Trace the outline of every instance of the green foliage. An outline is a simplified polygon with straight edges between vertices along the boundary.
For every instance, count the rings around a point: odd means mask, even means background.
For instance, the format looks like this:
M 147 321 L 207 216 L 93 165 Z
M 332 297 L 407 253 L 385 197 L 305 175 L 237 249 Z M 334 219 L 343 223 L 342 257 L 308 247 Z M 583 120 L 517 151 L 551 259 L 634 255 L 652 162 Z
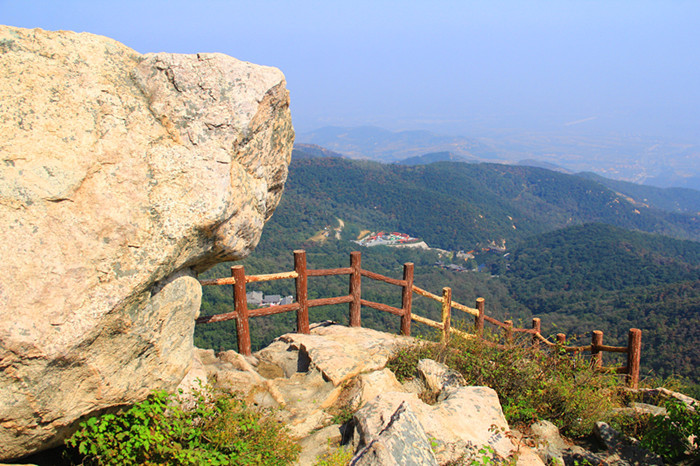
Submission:
M 696 405 L 694 410 L 690 410 L 682 403 L 676 400 L 670 400 L 665 403 L 668 415 L 658 415 L 649 417 L 647 427 L 640 437 L 641 445 L 661 456 L 669 462 L 677 461 L 687 456 L 696 459 L 700 459 L 700 445 L 698 441 L 700 437 L 700 406 Z
M 403 382 L 411 379 L 416 376 L 416 369 L 418 362 L 422 359 L 435 357 L 438 348 L 433 344 L 426 343 L 421 345 L 411 346 L 404 346 L 399 348 L 393 355 L 387 364 L 387 368 L 391 370 L 399 382 Z
M 344 466 L 348 465 L 353 457 L 353 449 L 349 446 L 339 446 L 339 447 L 326 454 L 320 456 L 314 464 L 314 466 Z
M 628 231 L 602 224 L 589 224 L 548 233 L 526 241 L 513 250 L 510 256 L 509 269 L 504 278 L 512 295 L 542 318 L 544 331 L 551 330 L 550 323 L 557 323 L 557 332 L 567 333 L 601 329 L 610 343 L 624 346 L 629 328 L 635 327 L 643 330 L 643 371 L 653 369 L 658 375 L 666 377 L 674 374 L 690 378 L 693 383 L 700 383 L 700 374 L 696 369 L 700 363 L 700 349 L 686 342 L 700 340 L 700 243 Z
M 405 349 L 397 352 L 388 365 L 390 369 L 398 371 L 397 376 L 398 380 L 413 377 L 418 359 L 429 358 L 437 360 L 460 372 L 469 385 L 483 385 L 492 387 L 498 394 L 506 417 L 510 424 L 527 423 L 542 419 L 553 421 L 566 435 L 577 437 L 589 434 L 595 421 L 605 418 L 614 406 L 618 405 L 618 380 L 616 376 L 600 373 L 592 370 L 589 363 L 580 358 L 551 351 L 537 351 L 525 344 L 517 344 L 505 350 L 487 344 L 476 339 L 470 340 L 454 337 L 447 348 L 437 344 L 425 344 L 413 349 Z
M 641 446 L 657 454 L 670 464 L 691 463 L 700 459 L 700 444 L 691 440 L 700 438 L 700 413 L 695 404 L 695 410 L 689 409 L 686 405 L 674 399 L 662 403 L 668 414 L 652 415 L 645 413 L 636 413 L 632 416 L 621 414 L 612 419 L 611 425 L 629 437 L 634 437 L 640 441 Z
M 298 457 L 299 448 L 276 422 L 262 412 L 248 407 L 242 401 L 220 394 L 213 394 L 205 389 L 193 392 L 193 399 L 184 406 L 177 398 L 162 391 L 156 391 L 144 401 L 124 410 L 89 419 L 81 423 L 77 432 L 66 441 L 67 445 L 76 449 L 87 464 L 108 465 L 172 464 L 187 465 L 209 464 L 214 465 L 278 465 L 287 464 Z
M 340 406 L 329 409 L 327 413 L 331 415 L 330 424 L 344 424 L 350 421 L 353 417 L 355 410 L 349 404 L 345 404 Z

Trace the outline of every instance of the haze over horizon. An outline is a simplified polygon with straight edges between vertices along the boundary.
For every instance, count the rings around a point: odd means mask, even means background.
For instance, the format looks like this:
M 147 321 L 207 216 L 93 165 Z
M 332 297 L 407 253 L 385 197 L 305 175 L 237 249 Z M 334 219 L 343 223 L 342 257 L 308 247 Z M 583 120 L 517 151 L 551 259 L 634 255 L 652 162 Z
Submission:
M 558 0 L 468 2 L 440 0 L 432 1 L 283 2 L 169 1 L 138 2 L 130 0 L 114 3 L 69 0 L 61 2 L 0 0 L 0 23 L 19 27 L 84 31 L 111 37 L 142 53 L 166 51 L 176 53 L 221 52 L 246 61 L 279 67 L 286 75 L 291 94 L 294 125 L 300 133 L 326 126 L 377 126 L 396 131 L 423 129 L 449 135 L 520 140 L 534 133 L 541 137 L 629 138 L 651 146 L 658 139 L 675 145 L 700 144 L 700 17 L 700 1 L 585 1 Z M 700 150 L 691 153 L 659 152 L 653 158 L 691 157 L 682 170 L 700 160 Z

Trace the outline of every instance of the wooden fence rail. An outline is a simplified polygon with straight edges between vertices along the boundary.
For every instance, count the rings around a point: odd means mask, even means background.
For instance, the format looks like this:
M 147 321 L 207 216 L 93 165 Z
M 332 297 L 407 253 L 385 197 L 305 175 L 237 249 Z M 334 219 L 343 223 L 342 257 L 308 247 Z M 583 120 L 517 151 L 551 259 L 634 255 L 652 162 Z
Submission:
M 565 334 L 557 334 L 555 343 L 541 335 L 541 320 L 533 317 L 531 329 L 516 328 L 510 320 L 501 322 L 485 314 L 485 300 L 477 297 L 474 309 L 452 300 L 452 290 L 448 287 L 443 288 L 441 297 L 413 284 L 414 263 L 404 263 L 402 280 L 388 277 L 361 268 L 361 253 L 356 251 L 350 254 L 350 267 L 331 269 L 307 269 L 306 252 L 297 249 L 294 253 L 294 271 L 270 274 L 246 275 L 243 266 L 239 265 L 231 267 L 231 277 L 199 281 L 203 286 L 220 285 L 233 285 L 234 312 L 201 317 L 196 320 L 198 324 L 235 320 L 239 354 L 251 355 L 249 318 L 288 312 L 297 312 L 297 333 L 310 333 L 308 308 L 318 306 L 349 303 L 349 326 L 361 327 L 361 306 L 368 307 L 393 314 L 401 317 L 400 331 L 401 335 L 410 335 L 413 321 L 441 330 L 441 342 L 448 343 L 452 334 L 465 338 L 483 338 L 485 321 L 503 331 L 505 344 L 501 345 L 484 340 L 486 344 L 506 349 L 513 344 L 515 333 L 531 334 L 532 347 L 539 348 L 541 344 L 565 352 L 580 353 L 586 351 L 591 353 L 591 364 L 599 371 L 612 371 L 626 375 L 627 384 L 635 389 L 638 385 L 641 353 L 641 329 L 630 329 L 627 346 L 623 347 L 604 345 L 602 331 L 593 331 L 590 346 L 567 346 Z M 247 306 L 246 284 L 281 279 L 295 279 L 296 302 L 288 304 L 249 310 Z M 361 281 L 362 277 L 402 287 L 401 308 L 362 299 L 361 294 Z M 308 277 L 334 276 L 349 275 L 349 295 L 326 298 L 308 299 Z M 412 298 L 414 293 L 440 303 L 442 312 L 440 323 L 412 313 Z M 451 321 L 452 308 L 474 316 L 474 335 L 451 327 Z M 603 352 L 627 353 L 627 366 L 615 368 L 603 368 Z

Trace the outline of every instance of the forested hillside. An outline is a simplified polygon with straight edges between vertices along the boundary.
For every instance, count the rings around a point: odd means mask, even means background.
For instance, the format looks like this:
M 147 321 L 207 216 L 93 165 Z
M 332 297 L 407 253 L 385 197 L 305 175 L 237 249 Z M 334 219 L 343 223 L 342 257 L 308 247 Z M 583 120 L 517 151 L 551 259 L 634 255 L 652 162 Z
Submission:
M 629 231 L 603 224 L 588 224 L 548 233 L 526 240 L 509 255 L 504 279 L 512 296 L 520 303 L 541 317 L 550 331 L 556 329 L 551 324 L 556 323 L 558 332 L 578 333 L 586 329 L 599 329 L 615 341 L 623 341 L 628 328 L 637 327 L 644 331 L 644 352 L 646 364 L 660 374 L 668 376 L 673 372 L 698 380 L 700 363 L 700 349 L 687 343 L 700 341 L 700 243 Z
M 431 245 L 447 249 L 470 249 L 476 245 L 505 242 L 509 245 L 530 236 L 566 226 L 590 222 L 598 222 L 686 239 L 700 240 L 700 223 L 698 216 L 681 215 L 635 205 L 620 195 L 596 182 L 539 168 L 490 164 L 472 164 L 444 162 L 418 166 L 383 165 L 379 163 L 330 158 L 293 161 L 286 194 L 306 204 L 300 208 L 320 209 L 340 215 L 347 220 L 375 225 L 381 220 L 387 223 L 382 228 L 395 228 L 422 238 Z
M 292 270 L 292 250 L 306 248 L 310 268 L 340 267 L 348 264 L 350 250 L 362 250 L 364 268 L 399 278 L 403 262 L 416 263 L 416 284 L 438 294 L 443 286 L 451 286 L 456 300 L 471 306 L 479 295 L 487 300 L 487 313 L 501 319 L 510 317 L 526 326 L 532 316 L 540 316 L 548 333 L 584 334 L 594 329 L 604 330 L 606 343 L 624 345 L 629 327 L 640 327 L 645 331 L 643 369 L 667 376 L 675 372 L 700 382 L 698 353 L 688 341 L 700 342 L 700 243 L 629 231 L 638 230 L 696 239 L 700 237 L 698 217 L 639 206 L 595 181 L 538 168 L 489 164 L 440 163 L 418 166 L 383 165 L 371 162 L 324 157 L 293 160 L 284 196 L 272 219 L 266 225 L 258 249 L 243 262 L 249 274 Z M 484 266 L 482 272 L 453 272 L 436 267 L 436 261 L 466 264 L 454 254 L 440 257 L 438 252 L 379 247 L 365 248 L 351 242 L 363 231 L 401 231 L 424 240 L 431 246 L 453 251 L 477 249 L 476 262 Z M 254 320 L 251 329 L 254 346 L 261 347 L 280 334 L 295 329 L 293 313 Z M 197 345 L 218 348 L 236 347 L 232 323 L 197 326 Z M 232 304 L 230 287 L 207 287 L 201 308 L 204 314 L 230 312 Z M 310 279 L 309 291 L 312 298 L 347 295 L 347 277 Z M 400 289 L 363 281 L 363 298 L 400 306 Z M 395 331 L 399 322 L 396 316 L 363 308 L 363 325 Z M 312 309 L 311 320 L 332 319 L 347 323 L 347 305 Z M 269 294 L 293 295 L 293 280 L 248 286 Z M 416 313 L 437 319 L 439 307 L 416 297 Z M 484 247 L 505 242 L 508 251 L 477 254 Z M 206 276 L 229 276 L 228 265 L 219 265 Z M 326 229 L 338 228 L 341 239 L 318 237 Z
M 597 182 L 629 197 L 636 203 L 653 207 L 673 212 L 696 214 L 700 212 L 700 192 L 694 189 L 673 187 L 671 188 L 662 188 L 638 184 L 606 178 L 592 173 L 584 172 L 577 175 Z

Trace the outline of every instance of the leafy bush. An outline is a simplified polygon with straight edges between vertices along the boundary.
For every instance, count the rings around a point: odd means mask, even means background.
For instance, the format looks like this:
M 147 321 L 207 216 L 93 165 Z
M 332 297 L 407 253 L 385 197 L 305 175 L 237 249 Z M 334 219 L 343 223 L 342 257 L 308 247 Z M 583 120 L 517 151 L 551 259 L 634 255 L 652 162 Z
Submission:
M 558 426 L 564 434 L 575 437 L 590 434 L 595 421 L 606 418 L 612 408 L 618 405 L 618 380 L 616 376 L 594 371 L 584 358 L 559 353 L 555 350 L 535 350 L 524 342 L 503 350 L 476 339 L 470 340 L 454 337 L 447 348 L 437 344 L 424 344 L 416 348 L 399 350 L 387 366 L 394 371 L 399 381 L 414 377 L 417 361 L 422 358 L 430 358 L 443 363 L 462 374 L 469 385 L 482 385 L 491 387 L 498 393 L 506 418 L 510 424 L 527 423 L 537 420 L 549 420 Z
M 700 460 L 700 445 L 698 441 L 700 437 L 700 413 L 696 404 L 694 410 L 677 400 L 671 399 L 664 403 L 667 413 L 658 415 L 638 414 L 633 417 L 624 417 L 616 419 L 615 427 L 621 429 L 626 435 L 638 438 L 642 446 L 662 457 L 667 462 L 675 464 L 683 460 Z
M 263 412 L 249 407 L 242 401 L 222 394 L 213 394 L 206 390 L 194 391 L 191 407 L 184 406 L 176 397 L 163 391 L 156 391 L 144 401 L 119 412 L 91 418 L 81 423 L 79 429 L 65 444 L 76 449 L 84 458 L 84 464 L 110 465 L 165 464 L 196 465 L 206 464 L 213 465 L 278 465 L 291 463 L 298 456 L 299 448 L 289 437 L 285 430 Z

